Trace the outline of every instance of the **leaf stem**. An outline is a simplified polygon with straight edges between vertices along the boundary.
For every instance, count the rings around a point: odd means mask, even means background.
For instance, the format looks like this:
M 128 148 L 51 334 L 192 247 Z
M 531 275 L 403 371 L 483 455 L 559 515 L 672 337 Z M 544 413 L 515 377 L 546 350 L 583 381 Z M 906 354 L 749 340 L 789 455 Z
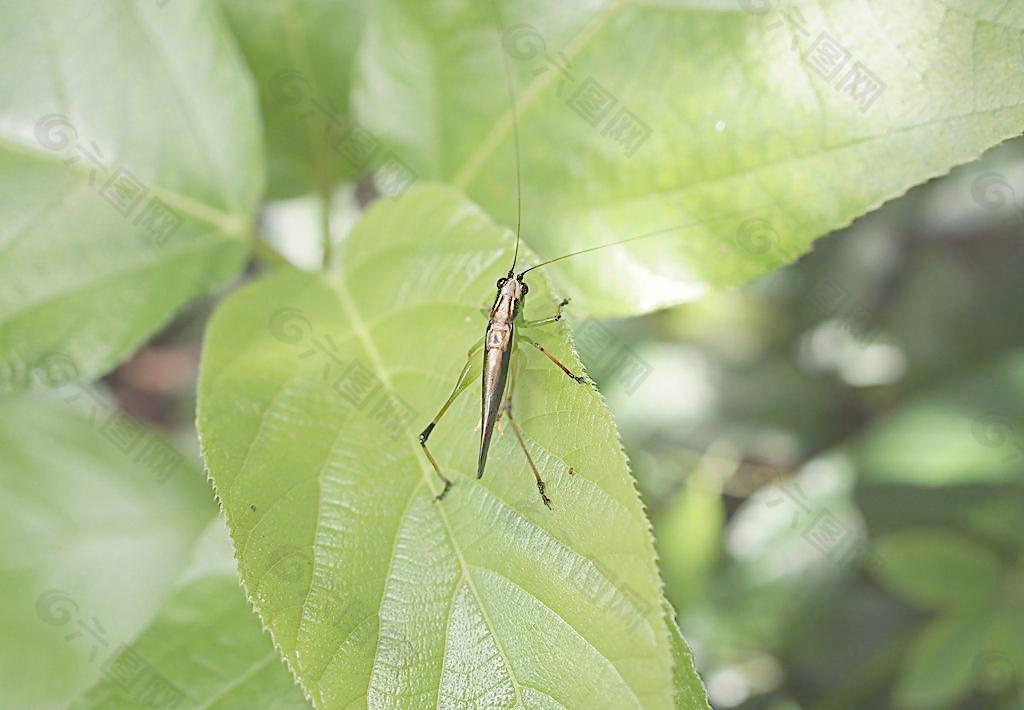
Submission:
M 329 271 L 333 261 L 334 253 L 330 225 L 330 221 L 332 209 L 332 194 L 331 187 L 325 183 L 321 190 L 321 236 L 323 248 L 322 264 L 324 271 Z
M 273 269 L 291 266 L 291 262 L 273 246 L 263 239 L 257 236 L 254 240 L 253 245 L 253 255 L 256 260 L 266 266 Z

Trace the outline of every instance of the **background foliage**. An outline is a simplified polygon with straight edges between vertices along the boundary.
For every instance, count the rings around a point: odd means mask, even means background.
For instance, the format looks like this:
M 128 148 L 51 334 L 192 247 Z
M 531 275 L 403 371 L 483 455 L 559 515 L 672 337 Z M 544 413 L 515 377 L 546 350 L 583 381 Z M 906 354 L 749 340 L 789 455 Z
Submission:
M 0 686 L 14 707 L 265 706 L 332 706 L 349 701 L 583 704 L 619 693 L 654 706 L 705 707 L 679 621 L 715 708 L 1016 708 L 1024 705 L 1024 490 L 1024 324 L 1019 317 L 1024 146 L 1014 141 L 948 173 L 1021 129 L 1023 7 L 954 0 L 774 2 L 751 0 L 505 4 L 502 33 L 487 2 L 86 2 L 0 3 L 0 237 L 0 626 Z M 295 324 L 330 326 L 346 356 L 362 357 L 420 413 L 442 397 L 474 336 L 509 247 L 498 225 L 514 221 L 513 152 L 501 52 L 508 56 L 520 106 L 527 250 L 544 256 L 683 223 L 677 238 L 639 242 L 552 268 L 534 282 L 530 308 L 546 311 L 563 294 L 574 296 L 566 327 L 547 335 L 560 357 L 582 360 L 605 398 L 536 364 L 525 367 L 527 434 L 556 493 L 556 515 L 540 509 L 528 478 L 492 476 L 475 485 L 461 472 L 446 539 L 430 526 L 428 483 L 412 470 L 416 443 L 396 449 L 357 415 L 348 429 L 315 361 L 295 352 Z M 843 57 L 885 82 L 873 104 L 814 63 L 824 36 Z M 472 467 L 472 394 L 437 438 L 453 471 Z M 645 521 L 618 444 L 613 416 L 655 532 L 663 599 Z M 446 595 L 459 602 L 454 625 L 437 627 Z M 620 110 L 641 121 L 640 145 L 624 133 Z M 511 566 L 499 585 L 492 570 L 527 552 L 531 561 Z M 510 447 L 494 451 L 495 465 L 512 466 Z M 574 480 L 554 451 L 581 465 Z M 383 566 L 385 542 L 403 564 Z

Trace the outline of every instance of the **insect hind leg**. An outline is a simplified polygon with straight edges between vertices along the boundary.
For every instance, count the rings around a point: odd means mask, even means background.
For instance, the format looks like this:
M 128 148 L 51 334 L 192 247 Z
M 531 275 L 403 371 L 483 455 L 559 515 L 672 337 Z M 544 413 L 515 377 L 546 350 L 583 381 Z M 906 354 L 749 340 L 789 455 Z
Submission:
M 472 371 L 473 359 L 483 346 L 482 337 L 468 352 L 467 360 L 460 374 L 453 391 L 434 417 L 419 436 L 419 442 L 423 452 L 437 475 L 443 483 L 443 491 L 434 497 L 435 502 L 443 500 L 453 485 L 453 482 L 442 473 L 439 465 L 427 446 L 427 442 L 434 429 L 451 405 L 468 387 L 473 380 Z
M 421 434 L 420 439 L 421 447 L 425 455 L 432 466 L 436 474 L 441 480 L 443 484 L 443 490 L 433 498 L 435 502 L 439 502 L 444 499 L 453 485 L 453 482 L 442 473 L 438 464 L 426 445 L 425 435 Z
M 546 493 L 546 485 L 526 445 L 520 429 L 512 413 L 511 397 L 506 402 L 504 408 L 504 412 L 519 444 L 536 479 L 536 485 L 543 503 L 549 510 L 553 510 L 550 499 Z

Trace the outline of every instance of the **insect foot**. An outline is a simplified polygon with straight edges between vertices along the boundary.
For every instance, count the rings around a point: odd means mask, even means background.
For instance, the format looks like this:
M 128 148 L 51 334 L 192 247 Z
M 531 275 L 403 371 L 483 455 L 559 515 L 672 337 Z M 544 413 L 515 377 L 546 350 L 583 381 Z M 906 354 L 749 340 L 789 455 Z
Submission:
M 562 320 L 562 309 L 570 303 L 570 298 L 564 298 L 557 306 L 556 312 L 554 318 L 556 322 Z
M 437 495 L 433 499 L 435 503 L 442 501 L 446 496 L 453 485 L 452 481 L 446 480 L 444 482 L 444 487 L 441 493 Z
M 544 481 L 537 479 L 537 487 L 544 505 L 550 510 L 553 510 L 550 499 L 546 496 L 546 489 Z

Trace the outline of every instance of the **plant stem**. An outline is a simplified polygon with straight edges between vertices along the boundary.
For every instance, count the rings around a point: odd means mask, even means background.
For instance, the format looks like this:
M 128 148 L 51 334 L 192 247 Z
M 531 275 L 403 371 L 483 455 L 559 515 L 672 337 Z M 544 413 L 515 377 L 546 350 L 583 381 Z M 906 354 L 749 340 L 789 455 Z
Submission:
M 321 234 L 323 250 L 322 264 L 324 271 L 329 271 L 331 267 L 334 255 L 333 242 L 331 237 L 330 220 L 332 208 L 332 194 L 330 186 L 325 184 L 321 190 Z
M 253 253 L 256 260 L 273 269 L 290 266 L 291 262 L 274 247 L 270 244 L 257 236 L 254 238 Z

